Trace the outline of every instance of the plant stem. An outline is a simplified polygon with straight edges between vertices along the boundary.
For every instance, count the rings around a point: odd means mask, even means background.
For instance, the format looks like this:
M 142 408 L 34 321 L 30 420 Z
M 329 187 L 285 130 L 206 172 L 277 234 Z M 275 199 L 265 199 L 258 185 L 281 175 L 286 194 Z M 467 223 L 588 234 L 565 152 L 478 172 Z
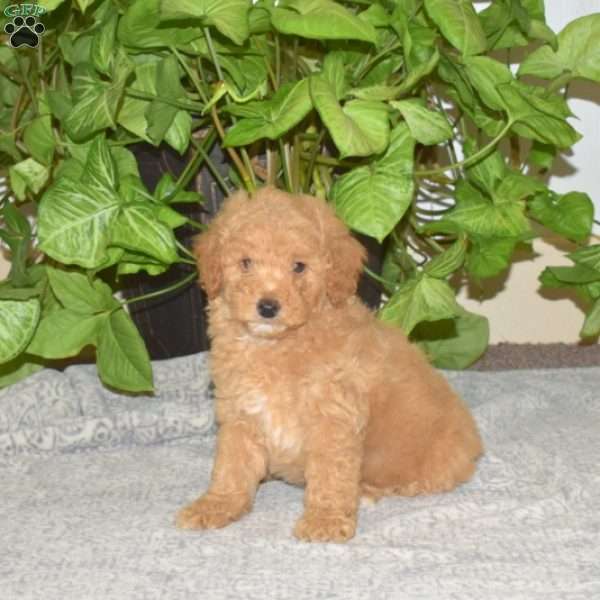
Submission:
M 293 192 L 292 184 L 290 175 L 290 171 L 288 162 L 288 158 L 285 145 L 282 139 L 279 137 L 278 141 L 283 172 L 285 184 L 288 191 Z
M 191 251 L 182 244 L 179 240 L 175 240 L 176 242 L 177 247 L 185 254 L 189 257 L 193 259 L 195 258 Z M 188 259 L 181 259 L 182 261 L 186 261 Z M 196 264 L 194 259 L 194 262 L 191 264 Z
M 370 59 L 363 65 L 353 77 L 354 82 L 359 81 L 370 69 L 376 62 L 390 52 L 402 46 L 401 42 L 395 42 L 389 46 L 385 48 Z
M 253 192 L 256 188 L 256 182 L 253 168 L 249 157 L 245 148 L 239 148 L 243 159 L 243 163 L 234 148 L 226 148 L 229 154 L 236 166 L 248 191 Z M 203 31 L 217 75 L 220 81 L 224 81 L 224 77 L 218 60 L 218 56 L 215 50 L 209 28 L 205 27 Z M 224 139 L 225 135 L 223 128 L 218 116 L 215 105 L 212 106 L 211 113 L 221 139 Z M 230 105 L 228 97 L 225 104 Z
M 325 132 L 323 128 L 319 134 L 312 149 L 306 172 L 306 181 L 309 187 L 312 180 L 312 176 L 316 161 L 317 155 L 320 149 L 322 141 Z M 308 188 L 306 191 L 310 191 Z
M 374 272 L 365 265 L 364 264 L 363 269 L 368 276 L 380 283 L 384 285 L 387 290 L 392 290 L 396 287 L 396 283 L 388 280 L 380 276 Z
M 157 100 L 165 104 L 173 106 L 182 110 L 189 111 L 197 113 L 201 113 L 204 108 L 203 104 L 192 102 L 187 102 L 175 100 L 162 96 L 158 96 L 154 94 L 150 94 L 145 92 L 128 87 L 124 90 L 126 95 L 134 98 L 151 101 Z
M 0 64 L 0 73 L 15 83 L 20 84 L 21 82 L 20 76 L 10 70 L 6 67 L 4 65 Z
M 122 307 L 139 301 L 148 299 L 162 295 L 183 287 L 197 278 L 197 273 L 193 272 L 178 282 L 176 283 L 156 291 L 145 294 L 120 302 L 120 306 Z
M 276 32 L 274 36 L 275 42 L 275 79 L 277 88 L 278 90 L 281 80 L 281 56 L 280 41 L 279 36 Z
M 421 178 L 445 173 L 446 171 L 470 165 L 482 158 L 492 151 L 502 138 L 503 138 L 513 125 L 513 121 L 509 120 L 505 126 L 499 134 L 485 146 L 473 155 L 462 161 L 435 169 L 429 170 L 419 170 L 415 171 L 415 176 Z
M 216 166 L 210 158 L 206 150 L 201 143 L 192 138 L 192 143 L 198 150 L 203 156 L 207 166 L 215 179 L 221 187 L 225 195 L 229 195 L 231 191 L 230 187 L 228 185 L 223 178 Z
M 254 191 L 255 187 L 253 180 L 246 169 L 242 161 L 234 148 L 227 147 L 226 150 L 236 166 L 248 191 Z M 213 121 L 222 141 L 225 137 L 225 133 L 222 125 L 219 119 L 215 105 L 211 109 L 211 114 Z
M 197 229 L 202 231 L 206 230 L 208 226 L 205 224 L 192 219 L 188 217 L 187 220 L 188 224 Z
M 35 95 L 33 89 L 29 80 L 20 56 L 18 52 L 14 52 L 17 61 L 22 80 L 29 95 L 31 100 L 32 107 L 36 116 L 37 116 L 38 112 L 37 107 L 35 100 Z
M 340 160 L 328 156 L 322 155 L 317 154 L 314 158 L 314 163 L 330 166 L 338 167 L 355 168 L 362 165 L 351 162 Z M 303 152 L 301 156 L 303 160 L 313 160 L 312 154 L 307 152 Z
M 207 154 L 204 150 L 202 142 L 196 147 L 196 151 L 192 159 L 187 164 L 177 181 L 172 196 L 174 197 L 181 191 L 186 188 L 192 178 L 196 173 L 198 169 L 207 156 Z M 206 140 L 205 142 L 206 146 L 210 148 L 214 142 L 216 136 L 214 130 L 206 136 Z
M 174 46 L 169 46 L 170 51 L 174 54 L 177 59 L 194 85 L 204 103 L 204 105 L 208 104 L 208 100 L 201 85 L 196 76 L 187 64 L 184 58 L 180 54 Z

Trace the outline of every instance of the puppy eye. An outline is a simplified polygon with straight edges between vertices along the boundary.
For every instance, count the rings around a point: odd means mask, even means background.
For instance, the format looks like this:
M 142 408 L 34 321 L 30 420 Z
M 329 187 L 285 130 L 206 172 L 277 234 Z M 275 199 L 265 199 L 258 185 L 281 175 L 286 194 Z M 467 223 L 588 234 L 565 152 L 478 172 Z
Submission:
M 296 273 L 300 273 L 304 272 L 306 268 L 306 264 L 302 262 L 298 261 L 297 261 L 293 263 L 293 271 Z
M 239 264 L 243 272 L 248 272 L 252 265 L 252 261 L 250 258 L 246 257 L 242 259 L 241 259 Z

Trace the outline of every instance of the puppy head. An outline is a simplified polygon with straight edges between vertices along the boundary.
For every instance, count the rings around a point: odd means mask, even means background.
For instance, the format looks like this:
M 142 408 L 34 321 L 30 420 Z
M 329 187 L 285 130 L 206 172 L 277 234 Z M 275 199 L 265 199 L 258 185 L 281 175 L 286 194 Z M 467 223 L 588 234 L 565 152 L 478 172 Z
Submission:
M 238 192 L 228 199 L 208 230 L 197 238 L 195 246 L 201 281 L 210 301 L 219 300 L 230 318 L 242 323 L 251 334 L 262 337 L 277 337 L 304 324 L 327 304 L 340 305 L 354 294 L 366 252 L 325 202 L 308 196 L 296 196 L 271 188 L 262 188 L 251 198 L 244 192 Z

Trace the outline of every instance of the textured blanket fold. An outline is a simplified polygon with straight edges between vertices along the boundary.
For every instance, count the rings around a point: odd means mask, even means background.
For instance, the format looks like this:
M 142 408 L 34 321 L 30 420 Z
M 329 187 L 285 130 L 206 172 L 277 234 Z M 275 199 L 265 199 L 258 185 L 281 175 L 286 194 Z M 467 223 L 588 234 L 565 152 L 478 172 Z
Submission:
M 361 511 L 357 536 L 346 545 L 308 544 L 296 541 L 290 532 L 302 509 L 302 490 L 277 481 L 261 485 L 253 512 L 223 531 L 181 532 L 172 526 L 175 510 L 201 493 L 209 481 L 215 433 L 205 354 L 155 363 L 156 396 L 129 396 L 113 393 L 99 384 L 94 367 L 76 366 L 61 373 L 45 370 L 0 393 L 0 600 L 300 599 L 467 599 L 600 598 L 600 368 L 446 374 L 472 408 L 487 448 L 474 480 L 449 494 L 414 498 L 388 498 Z

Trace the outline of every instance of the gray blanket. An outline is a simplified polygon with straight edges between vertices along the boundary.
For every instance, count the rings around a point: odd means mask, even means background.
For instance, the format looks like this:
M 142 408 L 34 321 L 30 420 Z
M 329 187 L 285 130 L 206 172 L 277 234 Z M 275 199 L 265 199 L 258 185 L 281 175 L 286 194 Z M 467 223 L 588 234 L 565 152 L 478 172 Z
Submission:
M 302 490 L 277 481 L 261 485 L 253 512 L 223 531 L 183 532 L 173 528 L 173 513 L 205 488 L 209 479 L 215 435 L 205 355 L 155 363 L 157 395 L 130 397 L 114 394 L 99 384 L 93 367 L 71 367 L 64 373 L 44 371 L 0 393 L 0 600 L 23 600 L 344 599 L 499 599 L 600 598 L 600 368 L 490 373 L 448 373 L 449 379 L 472 407 L 488 449 L 473 480 L 452 493 L 428 497 L 386 499 L 361 511 L 357 536 L 346 545 L 299 543 L 290 531 L 302 508 Z

